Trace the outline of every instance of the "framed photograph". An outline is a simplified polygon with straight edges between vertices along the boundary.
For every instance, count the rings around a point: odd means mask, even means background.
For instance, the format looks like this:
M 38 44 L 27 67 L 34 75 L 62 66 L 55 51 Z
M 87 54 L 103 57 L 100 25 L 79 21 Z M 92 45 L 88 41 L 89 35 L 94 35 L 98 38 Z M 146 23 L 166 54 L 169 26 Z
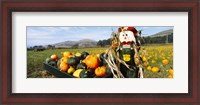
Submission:
M 174 26 L 128 26 L 130 27 L 122 26 L 119 27 L 115 26 L 28 26 L 26 34 L 27 38 L 27 78 L 73 78 L 71 77 L 78 78 L 173 78 L 173 30 Z M 139 69 L 142 69 L 141 75 L 139 75 Z M 43 69 L 47 69 L 45 73 Z M 124 61 L 124 64 L 118 62 L 121 62 Z M 74 14 L 70 14 L 71 17 Z M 130 67 L 126 67 L 128 64 Z M 131 67 L 136 67 L 135 69 Z M 114 62 L 112 62 L 112 58 Z M 83 16 L 80 17 L 84 18 Z M 66 19 L 69 20 L 73 19 Z
M 199 44 L 198 40 L 199 30 L 199 0 L 171 0 L 167 1 L 163 0 L 148 0 L 134 1 L 136 0 L 114 1 L 110 0 L 106 1 L 92 1 L 88 0 L 82 1 L 53 1 L 49 0 L 45 1 L 26 1 L 20 0 L 12 1 L 1 1 L 2 6 L 1 45 L 1 80 L 2 104 L 28 104 L 26 103 L 40 104 L 48 103 L 55 104 L 143 104 L 182 104 L 199 105 L 199 68 L 198 64 L 199 60 L 198 56 Z

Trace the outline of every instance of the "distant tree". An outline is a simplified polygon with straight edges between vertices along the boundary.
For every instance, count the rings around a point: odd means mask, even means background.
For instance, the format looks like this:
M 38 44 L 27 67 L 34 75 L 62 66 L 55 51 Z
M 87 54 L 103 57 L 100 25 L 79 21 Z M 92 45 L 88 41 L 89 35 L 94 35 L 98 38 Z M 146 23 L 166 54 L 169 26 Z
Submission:
M 38 46 L 34 46 L 33 48 L 35 52 L 40 51 L 42 51 L 46 49 L 41 45 Z
M 27 50 L 30 51 L 34 49 L 32 47 L 28 47 Z
M 35 46 L 32 48 L 37 48 L 39 46 Z
M 173 43 L 173 33 L 171 33 L 167 36 L 163 36 L 153 37 L 147 36 L 149 37 L 142 37 L 144 41 L 142 44 L 153 44 L 166 43 L 167 37 L 168 39 L 168 43 Z M 141 42 L 142 42 L 142 41 L 141 40 Z
M 99 40 L 97 43 L 98 46 L 103 47 L 104 46 L 103 41 Z
M 173 43 L 173 33 L 171 33 L 168 37 L 168 41 L 169 43 Z
M 110 37 L 109 39 L 99 40 L 97 43 L 97 45 L 103 47 L 107 45 L 111 45 L 112 39 Z
M 41 45 L 39 45 L 38 48 L 43 48 L 43 46 Z
M 52 48 L 52 45 L 47 45 L 48 50 L 49 49 Z
M 51 45 L 47 45 L 47 49 L 55 49 L 55 46 Z

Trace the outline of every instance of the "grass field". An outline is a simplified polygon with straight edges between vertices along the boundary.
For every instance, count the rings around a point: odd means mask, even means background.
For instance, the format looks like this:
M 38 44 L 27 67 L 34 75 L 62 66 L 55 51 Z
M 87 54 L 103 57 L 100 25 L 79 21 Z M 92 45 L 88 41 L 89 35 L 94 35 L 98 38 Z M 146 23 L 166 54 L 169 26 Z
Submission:
M 173 47 L 170 43 L 170 45 L 152 45 L 142 46 L 145 48 L 146 52 L 146 59 L 148 63 L 146 64 L 144 64 L 144 78 L 166 78 L 170 75 L 169 74 L 168 70 L 172 68 L 173 68 Z M 55 54 L 59 56 L 60 57 L 62 56 L 61 52 L 68 51 L 72 52 L 73 53 L 86 51 L 91 54 L 100 54 L 100 53 L 105 51 L 107 48 L 82 48 L 80 49 L 63 49 L 47 50 L 36 52 L 32 51 L 28 51 L 27 54 L 27 77 L 30 78 L 53 78 L 54 76 L 49 74 L 46 70 L 43 70 L 43 62 L 45 62 L 45 59 L 49 57 L 53 54 Z M 152 68 L 156 66 L 159 70 L 159 72 L 152 72 Z M 163 60 L 166 60 L 170 63 L 166 64 L 163 64 Z M 140 55 L 142 54 L 141 52 Z

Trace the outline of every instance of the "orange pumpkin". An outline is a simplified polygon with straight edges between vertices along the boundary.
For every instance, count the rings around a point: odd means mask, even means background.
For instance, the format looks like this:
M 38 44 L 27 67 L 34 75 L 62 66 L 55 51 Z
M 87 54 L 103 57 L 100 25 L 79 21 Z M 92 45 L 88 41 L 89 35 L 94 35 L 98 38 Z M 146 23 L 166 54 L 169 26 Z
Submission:
M 60 70 L 66 72 L 69 68 L 70 66 L 66 63 L 62 62 L 60 65 Z
M 86 66 L 92 69 L 95 69 L 99 66 L 100 62 L 98 57 L 94 55 L 88 55 L 85 60 L 85 64 L 88 65 Z
M 81 61 L 84 63 L 86 63 L 86 59 L 85 59 Z
M 162 60 L 162 63 L 166 65 L 170 63 L 169 62 L 167 59 L 163 59 L 165 60 Z
M 103 77 L 101 76 L 106 76 L 106 67 L 104 66 L 102 66 L 95 69 L 95 75 L 98 76 Z
M 153 73 L 154 71 L 156 73 L 160 71 L 158 67 L 154 67 L 151 69 Z

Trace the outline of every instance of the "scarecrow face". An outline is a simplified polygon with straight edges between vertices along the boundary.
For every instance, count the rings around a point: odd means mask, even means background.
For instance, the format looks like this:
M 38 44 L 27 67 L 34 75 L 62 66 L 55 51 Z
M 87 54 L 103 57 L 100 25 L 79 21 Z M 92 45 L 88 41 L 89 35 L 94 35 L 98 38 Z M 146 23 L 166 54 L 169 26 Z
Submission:
M 131 31 L 122 31 L 121 33 L 120 31 L 119 39 L 121 43 L 126 42 L 136 42 L 136 40 L 134 36 L 134 33 Z

